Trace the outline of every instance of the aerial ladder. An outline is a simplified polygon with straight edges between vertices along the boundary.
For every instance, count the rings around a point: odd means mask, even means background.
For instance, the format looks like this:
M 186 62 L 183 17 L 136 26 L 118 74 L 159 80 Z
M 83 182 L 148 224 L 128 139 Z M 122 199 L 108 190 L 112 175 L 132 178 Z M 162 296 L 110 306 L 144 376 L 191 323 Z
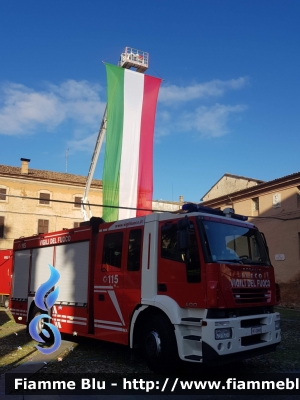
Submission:
M 88 198 L 88 196 L 98 159 L 104 139 L 106 131 L 107 121 L 107 106 L 106 106 L 103 117 L 98 134 L 87 178 L 86 184 L 83 196 L 81 202 L 81 211 L 84 221 L 88 221 L 92 216 L 92 214 Z M 134 49 L 130 47 L 125 47 L 124 51 L 121 54 L 118 66 L 128 69 L 134 68 L 138 72 L 142 73 L 146 71 L 148 67 L 149 59 L 149 53 Z

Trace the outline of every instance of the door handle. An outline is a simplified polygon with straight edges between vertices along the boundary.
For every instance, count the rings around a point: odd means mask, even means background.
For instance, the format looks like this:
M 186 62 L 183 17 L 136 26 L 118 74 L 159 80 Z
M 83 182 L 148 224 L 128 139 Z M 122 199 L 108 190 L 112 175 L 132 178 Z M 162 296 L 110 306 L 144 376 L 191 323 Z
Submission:
M 164 283 L 158 283 L 158 291 L 161 292 L 167 292 L 167 285 Z

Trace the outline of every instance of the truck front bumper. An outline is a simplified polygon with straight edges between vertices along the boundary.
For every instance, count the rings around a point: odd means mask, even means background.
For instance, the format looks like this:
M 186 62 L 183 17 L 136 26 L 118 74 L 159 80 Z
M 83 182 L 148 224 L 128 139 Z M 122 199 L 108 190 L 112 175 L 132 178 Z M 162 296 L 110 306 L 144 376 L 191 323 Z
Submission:
M 280 319 L 279 313 L 272 313 L 270 314 L 265 314 L 234 318 L 222 319 L 206 319 L 202 327 L 202 351 L 203 363 L 219 363 L 248 358 L 266 353 L 275 350 L 281 340 Z

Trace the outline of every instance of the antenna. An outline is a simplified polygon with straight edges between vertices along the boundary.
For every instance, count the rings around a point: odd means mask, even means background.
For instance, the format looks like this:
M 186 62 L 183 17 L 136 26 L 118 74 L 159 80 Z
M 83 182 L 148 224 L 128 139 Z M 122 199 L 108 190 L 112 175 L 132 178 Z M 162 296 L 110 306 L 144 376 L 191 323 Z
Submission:
M 65 154 L 66 160 L 66 173 L 68 170 L 68 153 L 69 149 L 67 147 L 66 152 L 66 156 Z

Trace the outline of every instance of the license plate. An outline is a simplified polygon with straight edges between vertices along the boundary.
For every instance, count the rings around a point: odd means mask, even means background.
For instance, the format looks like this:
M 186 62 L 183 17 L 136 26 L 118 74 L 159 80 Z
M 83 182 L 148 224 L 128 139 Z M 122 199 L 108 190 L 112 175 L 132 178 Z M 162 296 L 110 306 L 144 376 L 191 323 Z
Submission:
M 253 335 L 257 334 L 261 334 L 262 332 L 262 327 L 252 327 L 251 330 L 251 334 Z

